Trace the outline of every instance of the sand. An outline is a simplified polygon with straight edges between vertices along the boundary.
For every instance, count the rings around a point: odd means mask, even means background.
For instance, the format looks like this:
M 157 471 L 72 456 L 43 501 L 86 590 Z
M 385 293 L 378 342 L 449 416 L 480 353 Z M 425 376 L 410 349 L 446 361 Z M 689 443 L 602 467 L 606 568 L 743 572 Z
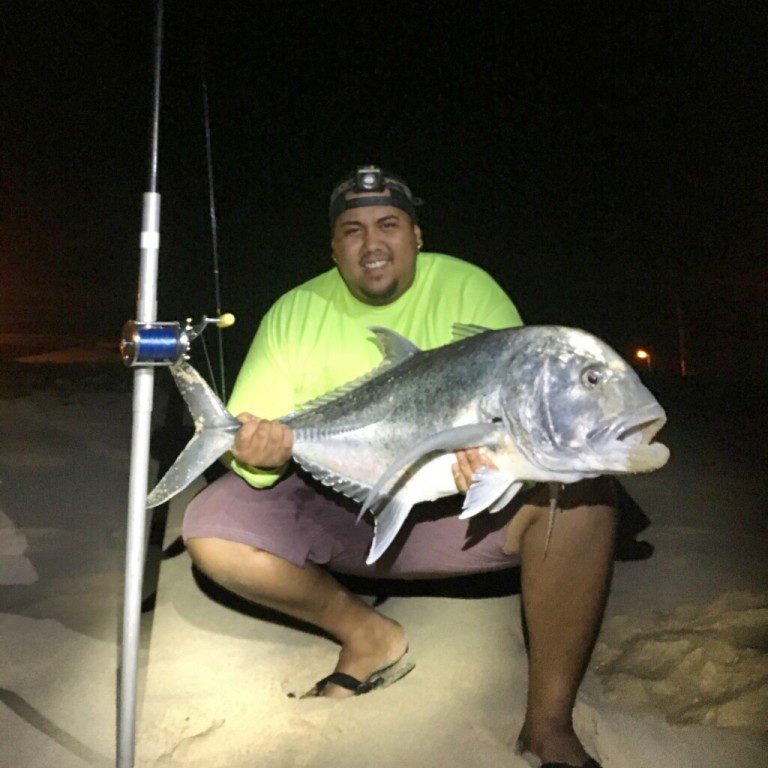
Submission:
M 29 364 L 111 364 L 120 359 L 120 355 L 117 344 L 102 344 L 84 348 L 78 346 L 28 355 L 17 358 L 18 362 Z
M 429 594 L 389 597 L 380 608 L 407 627 L 415 670 L 392 688 L 346 702 L 296 701 L 286 694 L 309 686 L 332 668 L 338 648 L 328 639 L 274 622 L 255 609 L 222 604 L 194 581 L 186 552 L 160 563 L 155 610 L 144 615 L 140 661 L 137 766 L 362 768 L 526 765 L 513 751 L 524 710 L 526 675 L 518 596 L 513 587 L 494 597 L 474 598 Z M 744 768 L 766 765 L 767 596 L 765 465 L 744 449 L 745 423 L 697 407 L 692 417 L 675 401 L 665 439 L 674 451 L 671 465 L 657 475 L 625 483 L 630 497 L 651 522 L 638 536 L 648 544 L 633 550 L 649 558 L 618 562 L 607 617 L 575 711 L 576 727 L 588 749 L 608 768 L 730 766 Z M 53 765 L 63 768 L 114 765 L 115 694 L 130 425 L 130 393 L 126 387 L 63 386 L 47 375 L 44 388 L 0 402 L 0 662 L 0 764 L 22 768 Z M 171 505 L 165 544 L 177 536 L 184 499 Z M 165 415 L 163 388 L 156 399 L 158 429 Z
M 608 699 L 662 713 L 670 724 L 703 723 L 767 734 L 768 727 L 768 593 L 736 592 L 725 594 L 706 604 L 682 606 L 670 612 L 611 617 L 604 628 L 593 658 L 596 672 L 602 678 Z

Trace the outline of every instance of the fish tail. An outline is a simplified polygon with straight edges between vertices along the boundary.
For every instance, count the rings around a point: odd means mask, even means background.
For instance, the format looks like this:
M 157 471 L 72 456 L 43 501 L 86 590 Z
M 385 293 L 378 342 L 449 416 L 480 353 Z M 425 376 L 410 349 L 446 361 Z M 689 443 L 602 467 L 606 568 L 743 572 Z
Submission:
M 188 407 L 195 424 L 195 434 L 170 468 L 148 496 L 146 506 L 152 508 L 165 503 L 189 485 L 223 454 L 232 447 L 234 436 L 241 425 L 226 409 L 224 405 L 202 377 L 190 364 L 183 360 L 169 368 L 180 392 Z

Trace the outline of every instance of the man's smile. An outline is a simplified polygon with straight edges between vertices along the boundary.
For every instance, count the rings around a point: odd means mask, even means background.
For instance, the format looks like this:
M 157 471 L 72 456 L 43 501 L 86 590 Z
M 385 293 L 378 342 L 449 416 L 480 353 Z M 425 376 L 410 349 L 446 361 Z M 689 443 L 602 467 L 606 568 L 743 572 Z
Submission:
M 362 260 L 360 264 L 363 270 L 370 272 L 376 271 L 384 268 L 387 264 L 391 263 L 392 259 L 390 256 L 378 255 L 371 257 L 367 257 Z
M 374 270 L 382 268 L 386 264 L 388 263 L 388 260 L 375 260 L 377 261 L 368 262 L 363 264 L 363 268 L 367 270 Z

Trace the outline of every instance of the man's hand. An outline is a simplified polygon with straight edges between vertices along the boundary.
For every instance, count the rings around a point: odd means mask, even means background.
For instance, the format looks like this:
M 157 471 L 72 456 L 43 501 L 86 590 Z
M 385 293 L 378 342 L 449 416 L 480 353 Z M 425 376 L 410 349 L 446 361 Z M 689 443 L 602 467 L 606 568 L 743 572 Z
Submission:
M 462 493 L 466 493 L 469 487 L 472 483 L 472 476 L 479 468 L 484 467 L 491 469 L 495 468 L 493 462 L 488 458 L 484 449 L 480 448 L 470 448 L 458 451 L 455 454 L 457 461 L 452 465 L 452 469 L 457 489 Z
M 272 469 L 280 467 L 290 459 L 293 442 L 293 434 L 291 429 L 277 421 L 261 419 L 249 413 L 242 413 L 236 417 L 243 425 L 236 434 L 232 454 L 237 461 L 262 469 Z

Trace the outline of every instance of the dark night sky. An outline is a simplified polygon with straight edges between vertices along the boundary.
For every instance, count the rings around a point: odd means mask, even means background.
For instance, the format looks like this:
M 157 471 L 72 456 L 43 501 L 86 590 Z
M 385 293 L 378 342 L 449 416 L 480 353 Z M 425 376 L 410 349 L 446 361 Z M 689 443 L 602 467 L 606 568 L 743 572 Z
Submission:
M 379 3 L 375 2 L 167 3 L 159 184 L 163 201 L 159 315 L 168 320 L 214 309 L 201 90 L 201 56 L 208 74 L 224 301 L 241 318 L 228 346 L 235 366 L 261 314 L 279 293 L 329 266 L 326 195 L 338 177 L 359 162 L 378 162 L 404 174 L 425 202 L 422 221 L 428 247 L 462 256 L 484 266 L 506 287 L 528 322 L 572 323 L 597 333 L 626 353 L 637 341 L 652 345 L 660 358 L 673 359 L 679 300 L 694 368 L 723 370 L 736 364 L 758 374 L 766 370 L 768 271 L 765 14 L 726 3 L 668 3 L 659 11 L 599 4 L 565 10 L 565 4 L 484 3 Z M 2 152 L 2 283 L 0 287 L 0 330 L 66 329 L 112 336 L 134 311 L 141 201 L 148 169 L 154 5 L 89 1 L 11 3 L 3 13 Z

